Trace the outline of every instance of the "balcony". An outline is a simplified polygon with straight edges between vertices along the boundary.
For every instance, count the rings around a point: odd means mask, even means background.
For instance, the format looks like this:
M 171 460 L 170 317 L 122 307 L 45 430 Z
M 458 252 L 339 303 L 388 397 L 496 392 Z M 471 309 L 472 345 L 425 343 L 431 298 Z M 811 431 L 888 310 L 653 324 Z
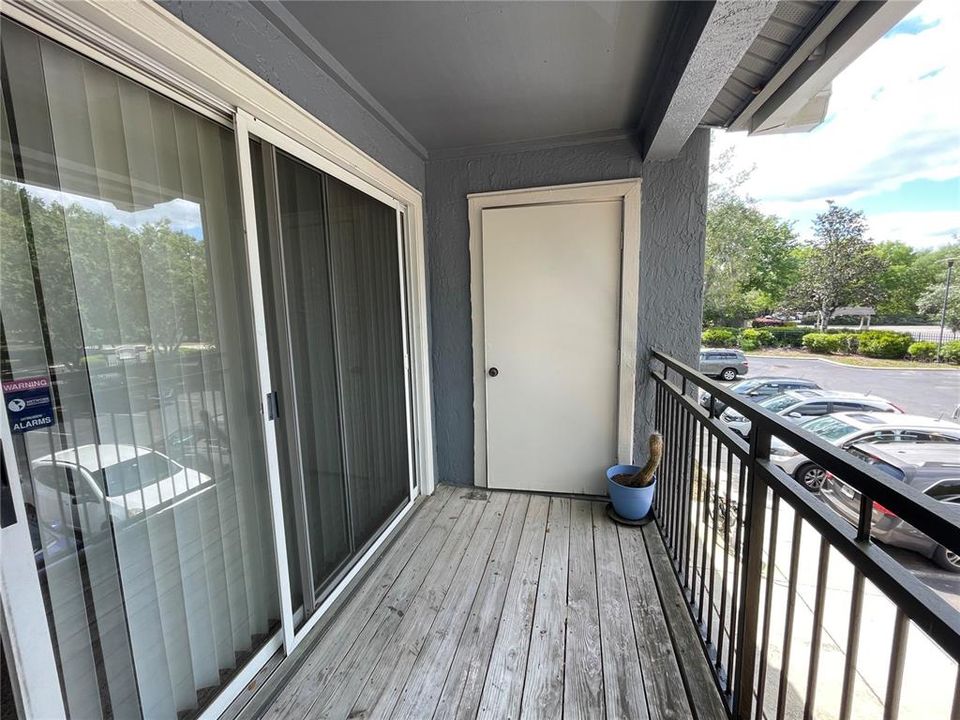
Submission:
M 874 499 L 956 553 L 960 544 L 956 516 L 944 504 L 897 484 L 863 463 L 728 393 L 720 386 L 670 357 L 654 353 L 650 381 L 656 385 L 656 420 L 666 439 L 655 522 L 641 528 L 618 526 L 607 517 L 605 503 L 584 499 L 441 486 L 425 500 L 292 668 L 263 690 L 257 709 L 266 717 L 607 717 L 611 718 L 958 717 L 957 657 L 960 653 L 960 619 L 956 610 L 870 539 L 869 523 Z M 782 438 L 861 492 L 864 517 L 855 528 L 771 464 L 766 455 L 772 435 Z M 689 396 L 698 387 L 738 409 L 754 422 L 748 443 L 733 435 Z
M 417 512 L 332 621 L 265 713 L 265 717 L 604 717 L 723 718 L 725 713 L 670 569 L 670 560 L 656 527 L 620 528 L 606 516 L 605 502 L 440 486 Z

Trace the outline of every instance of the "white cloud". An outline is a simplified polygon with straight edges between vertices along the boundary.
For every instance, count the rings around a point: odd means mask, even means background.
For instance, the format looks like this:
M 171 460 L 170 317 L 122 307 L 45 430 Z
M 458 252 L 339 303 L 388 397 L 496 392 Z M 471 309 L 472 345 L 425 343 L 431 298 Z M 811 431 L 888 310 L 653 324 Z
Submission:
M 826 198 L 845 204 L 895 190 L 913 180 L 958 181 L 957 201 L 952 210 L 907 214 L 908 207 L 891 207 L 889 212 L 869 218 L 874 237 L 883 237 L 880 231 L 900 228 L 905 240 L 929 245 L 949 239 L 939 235 L 939 228 L 960 229 L 960 14 L 960 3 L 955 0 L 925 0 L 907 17 L 929 27 L 916 34 L 898 33 L 882 38 L 834 80 L 828 121 L 810 133 L 749 137 L 741 133 L 714 133 L 714 156 L 733 146 L 737 169 L 757 166 L 743 190 L 759 200 L 762 208 L 796 221 L 801 235 L 809 235 L 808 220 L 814 212 L 823 210 Z M 890 220 L 896 217 L 915 223 L 913 231 Z M 937 235 L 919 234 L 922 227 Z
M 877 239 L 899 240 L 916 248 L 924 248 L 933 247 L 950 241 L 955 233 L 960 232 L 960 211 L 903 211 L 874 214 L 869 217 L 870 234 Z

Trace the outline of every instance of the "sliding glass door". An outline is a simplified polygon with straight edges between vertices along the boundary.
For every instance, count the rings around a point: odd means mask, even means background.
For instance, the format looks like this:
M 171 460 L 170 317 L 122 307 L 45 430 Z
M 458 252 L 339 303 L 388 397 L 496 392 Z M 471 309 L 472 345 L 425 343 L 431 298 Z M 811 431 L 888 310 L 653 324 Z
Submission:
M 43 715 L 185 719 L 219 713 L 275 652 L 291 651 L 411 506 L 414 484 L 411 381 L 407 331 L 403 208 L 395 199 L 263 124 L 248 133 L 246 120 L 197 113 L 4 17 L 0 47 L 0 375 L 6 418 L 1 422 L 3 617 L 17 617 L 15 659 L 35 669 L 14 684 L 48 700 Z
M 403 305 L 402 259 L 398 209 L 262 140 L 251 144 L 260 255 L 271 349 L 270 354 L 283 484 L 294 505 L 286 535 L 294 540 L 291 581 L 305 620 L 389 520 L 410 501 L 410 447 Z
M 15 458 L 44 606 L 66 714 L 73 718 L 120 717 L 182 718 L 198 713 L 277 632 L 281 618 L 257 376 L 234 133 L 230 128 L 201 116 L 5 19 L 2 30 L 2 119 L 0 123 L 0 370 L 11 440 L 3 448 Z

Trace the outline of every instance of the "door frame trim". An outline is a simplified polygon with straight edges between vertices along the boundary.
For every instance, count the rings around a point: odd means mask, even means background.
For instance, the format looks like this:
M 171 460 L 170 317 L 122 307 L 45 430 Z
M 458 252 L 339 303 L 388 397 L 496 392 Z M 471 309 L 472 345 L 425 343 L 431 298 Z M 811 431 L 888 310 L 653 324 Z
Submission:
M 550 186 L 468 194 L 471 313 L 473 357 L 474 485 L 487 487 L 486 374 L 484 318 L 482 211 L 489 208 L 621 200 L 623 209 L 622 226 L 618 416 L 618 458 L 620 463 L 631 464 L 633 459 L 639 297 L 641 178 Z

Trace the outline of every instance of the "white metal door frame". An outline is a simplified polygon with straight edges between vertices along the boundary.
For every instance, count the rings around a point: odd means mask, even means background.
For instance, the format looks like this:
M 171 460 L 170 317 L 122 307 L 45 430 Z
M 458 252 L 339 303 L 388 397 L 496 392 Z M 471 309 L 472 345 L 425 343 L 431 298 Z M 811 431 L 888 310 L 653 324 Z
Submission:
M 260 260 L 250 147 L 250 138 L 254 137 L 269 143 L 317 170 L 328 173 L 393 208 L 396 213 L 400 259 L 398 271 L 401 275 L 401 309 L 403 320 L 404 367 L 408 369 L 406 300 L 407 276 L 402 228 L 406 208 L 395 198 L 341 168 L 322 156 L 242 110 L 238 110 L 235 117 L 235 129 L 240 176 L 249 282 L 254 314 L 261 407 L 267 395 L 275 390 L 270 369 L 267 327 Z M 405 371 L 405 394 L 408 399 L 406 411 L 410 484 L 408 499 L 400 511 L 373 541 L 302 625 L 297 630 L 288 572 L 288 550 L 286 542 L 275 420 L 262 411 L 264 436 L 268 454 L 271 515 L 275 545 L 277 549 L 278 577 L 281 599 L 283 645 L 287 656 L 303 641 L 353 580 L 412 509 L 417 493 L 413 484 L 416 435 L 409 401 L 410 373 Z
M 0 601 L 2 605 L 5 647 L 10 653 L 12 681 L 20 709 L 26 718 L 64 717 L 66 713 L 59 680 L 59 675 L 36 564 L 10 427 L 4 406 L 0 411 L 4 416 L 0 423 L 0 442 L 16 519 L 15 523 L 0 530 Z
M 468 194 L 471 307 L 473 358 L 474 421 L 474 481 L 477 486 L 487 487 L 486 374 L 484 323 L 482 211 L 489 208 L 621 200 L 623 206 L 620 321 L 620 341 L 617 440 L 618 459 L 622 463 L 632 463 L 633 459 L 639 288 L 641 179 L 630 179 Z

